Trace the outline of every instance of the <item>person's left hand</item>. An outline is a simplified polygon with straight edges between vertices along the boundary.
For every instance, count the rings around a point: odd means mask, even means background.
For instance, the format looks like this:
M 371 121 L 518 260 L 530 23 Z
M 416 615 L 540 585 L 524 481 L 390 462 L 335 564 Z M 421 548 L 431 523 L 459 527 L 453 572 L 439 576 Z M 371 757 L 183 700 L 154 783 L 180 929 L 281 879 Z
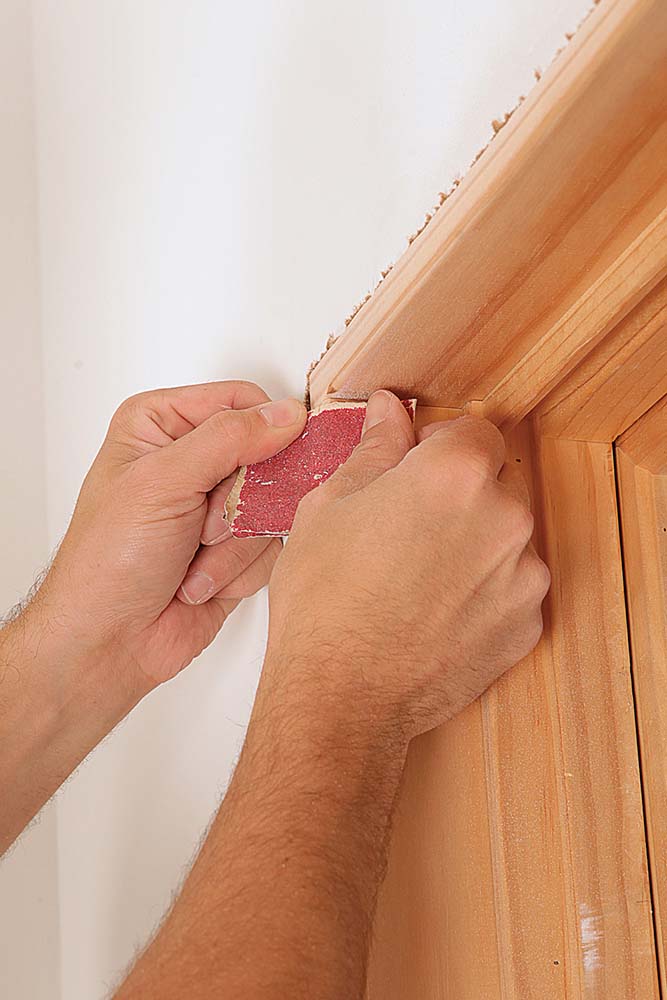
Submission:
M 90 655 L 112 651 L 129 685 L 153 685 L 173 677 L 212 641 L 227 617 L 243 597 L 253 594 L 266 583 L 282 544 L 278 538 L 233 539 L 223 516 L 224 503 L 238 466 L 268 458 L 288 445 L 303 429 L 307 413 L 302 403 L 292 399 L 271 403 L 267 395 L 253 383 L 228 381 L 143 393 L 125 401 L 114 416 L 105 441 L 83 484 L 70 527 L 33 605 L 50 631 L 64 631 Z

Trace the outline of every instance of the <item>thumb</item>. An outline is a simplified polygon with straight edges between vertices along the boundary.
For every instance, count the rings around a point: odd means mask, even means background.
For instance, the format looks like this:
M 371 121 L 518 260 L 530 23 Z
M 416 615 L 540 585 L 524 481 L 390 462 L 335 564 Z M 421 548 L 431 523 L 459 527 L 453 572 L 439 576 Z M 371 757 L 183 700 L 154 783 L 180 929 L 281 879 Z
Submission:
M 368 485 L 388 470 L 398 465 L 415 443 L 414 429 L 409 415 L 397 396 L 385 389 L 372 394 L 368 401 L 361 441 L 355 448 L 350 457 L 320 489 L 330 496 L 341 497 L 357 491 Z
M 267 402 L 252 408 L 236 410 L 228 409 L 217 412 L 191 431 L 157 453 L 164 472 L 172 474 L 184 488 L 208 493 L 222 480 L 242 465 L 265 460 L 289 445 L 303 430 L 306 419 L 306 408 L 298 399 L 289 398 L 278 401 Z

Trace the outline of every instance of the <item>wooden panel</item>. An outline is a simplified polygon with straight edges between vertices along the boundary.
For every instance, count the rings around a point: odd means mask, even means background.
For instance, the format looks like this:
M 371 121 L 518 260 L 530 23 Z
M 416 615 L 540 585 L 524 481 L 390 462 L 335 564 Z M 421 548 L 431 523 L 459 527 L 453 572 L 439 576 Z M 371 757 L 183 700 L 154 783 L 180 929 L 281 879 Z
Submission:
M 662 281 L 607 337 L 544 401 L 538 409 L 542 434 L 582 440 L 612 441 L 622 433 L 667 392 L 667 281 Z
M 617 452 L 620 502 L 635 692 L 640 742 L 653 898 L 661 978 L 663 994 L 667 995 L 667 766 L 667 683 L 667 399 L 636 424 L 621 442 Z
M 464 414 L 461 409 L 435 406 L 427 406 L 418 404 L 415 419 L 415 428 L 418 430 L 429 424 L 445 420 L 454 419 Z
M 632 457 L 633 461 L 655 475 L 662 475 L 667 474 L 667 456 L 665 446 L 665 441 L 667 437 L 667 395 L 656 403 L 653 407 L 620 438 L 619 447 L 628 455 Z
M 383 885 L 374 931 L 368 989 L 368 1000 L 474 1000 L 500 997 L 501 970 L 497 946 L 493 867 L 486 787 L 487 783 L 481 703 L 477 701 L 451 723 L 416 740 L 410 749 L 398 811 L 394 819 L 389 874 Z
M 667 207 L 660 214 L 556 322 L 526 354 L 520 358 L 482 402 L 480 412 L 499 426 L 512 426 L 525 416 L 581 362 L 654 287 L 657 281 L 667 274 Z
M 532 374 L 548 383 L 538 388 L 543 393 L 555 379 L 554 344 L 558 364 L 593 347 L 614 316 L 617 322 L 667 270 L 664 211 L 667 206 L 667 5 L 661 0 L 606 0 L 597 7 L 569 45 L 386 278 L 311 374 L 311 393 L 316 403 L 326 392 L 361 397 L 381 385 L 429 403 L 457 406 L 491 397 L 513 421 L 524 411 Z M 521 380 L 503 381 L 513 369 L 522 374 Z M 511 394 L 522 391 L 519 410 Z
M 610 445 L 543 440 L 531 471 L 534 450 L 526 423 L 509 437 L 510 461 L 520 460 L 533 487 L 540 545 L 553 572 L 553 586 L 545 608 L 546 633 L 537 650 L 459 718 L 413 743 L 395 826 L 388 878 L 381 893 L 369 981 L 369 1000 L 640 1000 L 658 997 L 623 594 L 612 453 Z

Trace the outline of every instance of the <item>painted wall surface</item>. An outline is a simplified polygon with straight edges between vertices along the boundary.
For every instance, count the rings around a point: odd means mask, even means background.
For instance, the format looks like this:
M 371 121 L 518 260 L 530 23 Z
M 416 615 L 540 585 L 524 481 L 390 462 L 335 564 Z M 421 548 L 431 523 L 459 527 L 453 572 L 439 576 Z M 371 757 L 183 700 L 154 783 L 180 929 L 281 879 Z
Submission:
M 45 472 L 49 546 L 56 544 L 66 527 L 78 489 L 114 409 L 126 395 L 153 386 L 229 377 L 254 378 L 275 395 L 302 392 L 305 370 L 326 339 L 404 245 L 442 189 L 462 172 L 491 134 L 490 121 L 511 107 L 587 10 L 589 0 L 413 0 L 341 0 L 336 4 L 262 0 L 244 6 L 224 0 L 57 0 L 32 0 L 38 168 L 32 209 L 39 205 L 41 324 L 46 465 L 36 426 L 34 451 L 8 450 L 8 468 L 34 485 Z M 185 873 L 228 779 L 244 733 L 263 653 L 266 613 L 262 594 L 237 612 L 215 644 L 192 668 L 148 699 L 83 765 L 57 798 L 61 987 L 32 996 L 92 1000 L 106 995 L 161 916 Z M 46 545 L 38 544 L 21 558 L 34 572 L 45 558 Z M 27 369 L 37 396 L 38 345 L 30 341 Z M 33 337 L 35 318 L 29 309 L 14 320 Z M 24 141 L 25 185 L 33 179 L 30 144 Z M 29 3 L 2 1 L 25 12 Z M 14 502 L 14 524 L 23 525 Z
M 2 137 L 0 165 L 0 483 L 0 619 L 24 595 L 48 557 L 46 517 L 39 299 L 35 143 L 30 8 L 23 0 L 2 0 L 0 7 L 0 133 Z M 59 963 L 56 818 L 52 803 L 0 864 L 0 997 L 10 1000 L 48 1000 L 59 997 Z

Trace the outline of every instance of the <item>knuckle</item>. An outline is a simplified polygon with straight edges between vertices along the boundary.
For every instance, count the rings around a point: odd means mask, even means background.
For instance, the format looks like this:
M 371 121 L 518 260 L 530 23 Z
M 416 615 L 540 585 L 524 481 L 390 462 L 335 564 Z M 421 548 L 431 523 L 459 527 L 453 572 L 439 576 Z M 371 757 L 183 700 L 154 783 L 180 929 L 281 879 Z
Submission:
M 229 545 L 223 550 L 224 560 L 224 567 L 222 575 L 227 580 L 232 580 L 239 576 L 244 571 L 248 564 L 248 557 L 247 550 L 240 546 L 236 547 Z
M 302 497 L 298 505 L 294 523 L 295 526 L 299 523 L 312 517 L 323 505 L 326 501 L 328 495 L 324 485 L 315 487 Z
M 341 470 L 347 470 L 344 474 L 350 477 L 350 470 L 359 460 L 365 469 L 382 471 L 392 464 L 392 456 L 395 450 L 395 444 L 392 440 L 371 431 L 355 449 L 353 453 L 355 461 L 349 465 L 345 463 L 341 466 Z
M 512 536 L 520 545 L 526 545 L 532 537 L 534 529 L 534 517 L 530 510 L 522 503 L 517 500 L 511 501 L 510 518 L 510 523 L 512 527 Z
M 226 441 L 231 448 L 235 448 L 251 437 L 256 426 L 255 422 L 256 416 L 252 410 L 223 410 L 214 414 L 209 418 L 215 431 Z
M 444 425 L 443 429 L 438 435 L 450 441 L 452 446 L 456 445 L 464 449 L 467 454 L 475 455 L 476 460 L 488 466 L 493 466 L 495 453 L 498 452 L 504 457 L 506 453 L 505 441 L 501 432 L 490 420 L 470 414 L 466 414 Z
M 538 645 L 543 633 L 543 621 L 541 613 L 539 611 L 536 616 L 530 620 L 525 629 L 525 641 L 527 652 L 531 651 Z
M 551 582 L 551 576 L 548 568 L 544 562 L 537 555 L 528 562 L 522 583 L 525 593 L 530 601 L 541 603 L 549 589 Z
M 251 380 L 245 380 L 233 380 L 228 383 L 236 389 L 240 389 L 249 390 L 264 395 L 264 392 L 258 384 Z
M 477 489 L 488 480 L 488 470 L 483 461 L 479 460 L 478 456 L 470 450 L 457 445 L 441 456 L 441 467 L 445 476 L 458 489 L 466 492 Z
M 487 438 L 487 446 L 485 450 L 489 458 L 492 447 L 500 449 L 503 456 L 506 454 L 506 445 L 503 435 L 497 426 L 489 420 L 485 418 L 470 418 L 476 420 L 481 431 L 483 431 Z
M 111 425 L 126 424 L 134 418 L 141 409 L 148 393 L 140 393 L 126 398 L 117 408 L 112 418 Z
M 542 601 L 551 587 L 551 574 L 549 569 L 545 563 L 542 560 L 538 559 L 536 571 L 537 580 L 536 581 L 536 589 L 539 596 Z

